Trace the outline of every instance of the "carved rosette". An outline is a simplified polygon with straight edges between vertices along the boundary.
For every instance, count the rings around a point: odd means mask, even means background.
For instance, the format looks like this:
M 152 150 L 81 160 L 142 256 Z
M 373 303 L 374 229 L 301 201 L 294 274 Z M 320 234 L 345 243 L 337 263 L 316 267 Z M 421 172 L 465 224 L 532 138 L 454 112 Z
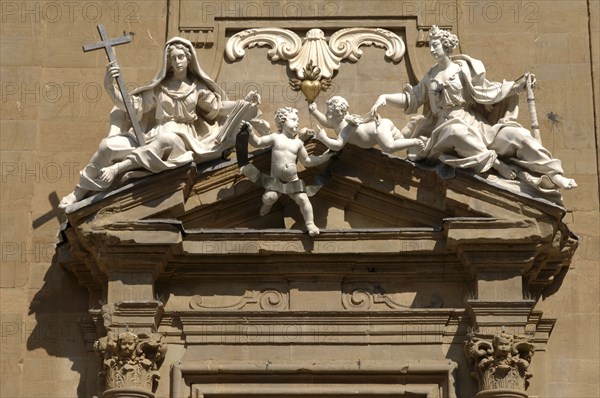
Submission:
M 531 374 L 527 372 L 534 351 L 534 347 L 527 338 L 508 334 L 503 331 L 492 338 L 474 335 L 465 343 L 466 354 L 472 366 L 472 376 L 478 380 L 480 393 L 476 396 L 479 398 L 488 397 L 528 397 L 525 391 Z
M 117 335 L 109 331 L 106 337 L 100 338 L 94 345 L 95 350 L 103 361 L 103 370 L 100 374 L 104 376 L 106 390 L 102 397 L 140 396 L 153 397 L 154 382 L 159 378 L 158 368 L 165 355 L 167 347 L 160 334 L 141 337 L 129 331 L 123 332 Z

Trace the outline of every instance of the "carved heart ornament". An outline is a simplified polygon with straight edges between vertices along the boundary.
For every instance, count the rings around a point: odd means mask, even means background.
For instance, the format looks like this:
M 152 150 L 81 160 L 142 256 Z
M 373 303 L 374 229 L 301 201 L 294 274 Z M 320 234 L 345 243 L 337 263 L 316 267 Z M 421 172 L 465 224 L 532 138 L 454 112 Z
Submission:
M 321 82 L 318 80 L 303 80 L 300 86 L 300 90 L 305 96 L 309 103 L 314 101 L 319 94 L 321 90 Z

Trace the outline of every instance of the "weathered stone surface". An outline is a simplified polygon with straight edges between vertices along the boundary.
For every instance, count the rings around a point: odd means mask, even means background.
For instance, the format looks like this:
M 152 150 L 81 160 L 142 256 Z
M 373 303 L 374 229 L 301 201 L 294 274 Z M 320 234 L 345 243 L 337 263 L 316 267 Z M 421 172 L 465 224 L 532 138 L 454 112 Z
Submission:
M 598 171 L 594 112 L 600 115 L 598 50 L 599 2 L 450 2 L 343 1 L 283 3 L 219 1 L 215 2 L 156 1 L 136 2 L 2 2 L 1 45 L 2 105 L 2 287 L 1 396 L 73 397 L 98 395 L 98 360 L 90 349 L 93 341 L 107 334 L 101 309 L 108 295 L 123 300 L 144 300 L 146 307 L 125 306 L 110 314 L 115 328 L 122 332 L 129 321 L 134 332 L 158 328 L 169 346 L 156 396 L 171 395 L 169 365 L 175 364 L 180 388 L 195 378 L 179 396 L 214 391 L 215 376 L 233 394 L 237 378 L 263 395 L 271 377 L 285 378 L 286 386 L 316 381 L 315 388 L 339 393 L 351 385 L 367 396 L 384 388 L 367 375 L 417 386 L 424 376 L 433 384 L 412 393 L 451 392 L 453 379 L 457 397 L 476 396 L 477 387 L 468 370 L 462 347 L 474 322 L 491 335 L 506 325 L 509 332 L 534 333 L 535 355 L 528 369 L 533 375 L 527 395 L 545 397 L 590 397 L 600 395 L 598 380 L 600 349 L 589 337 L 598 335 Z M 115 35 L 134 31 L 134 43 L 116 50 L 126 81 L 139 86 L 154 76 L 165 37 L 179 35 L 195 41 L 202 66 L 232 98 L 242 98 L 251 88 L 260 90 L 267 119 L 278 106 L 295 106 L 310 127 L 305 99 L 289 88 L 284 66 L 266 61 L 266 48 L 250 49 L 242 63 L 228 64 L 221 56 L 227 36 L 250 27 L 280 26 L 302 34 L 317 25 L 328 34 L 346 26 L 382 27 L 407 36 L 407 51 L 415 76 L 409 76 L 405 61 L 397 65 L 382 61 L 382 49 L 366 48 L 359 64 L 343 64 L 329 93 L 316 98 L 321 109 L 329 95 L 345 95 L 353 113 L 365 114 L 379 95 L 422 77 L 432 64 L 428 48 L 417 47 L 418 26 L 442 25 L 460 33 L 461 51 L 484 61 L 493 80 L 516 78 L 529 68 L 540 83 L 536 95 L 543 141 L 580 187 L 563 195 L 566 210 L 519 196 L 462 173 L 449 181 L 374 153 L 346 149 L 339 162 L 352 177 L 334 179 L 314 198 L 315 216 L 325 231 L 315 241 L 291 229 L 301 221 L 291 201 L 280 203 L 268 217 L 258 218 L 261 190 L 241 180 L 234 164 L 201 173 L 177 171 L 99 198 L 71 214 L 67 239 L 74 249 L 48 253 L 63 217 L 55 214 L 51 194 L 61 197 L 73 187 L 65 161 L 84 165 L 107 132 L 109 103 L 103 90 L 98 101 L 92 95 L 105 69 L 104 54 L 82 54 L 80 45 L 97 40 L 96 23 L 102 23 Z M 445 218 L 488 217 L 512 222 L 527 219 L 528 225 L 499 226 L 477 236 L 446 229 Z M 485 266 L 511 264 L 499 256 L 515 252 L 524 255 L 506 272 L 494 268 L 478 276 L 471 260 L 484 258 L 458 245 L 461 241 L 468 245 L 482 238 L 495 242 Z M 200 228 L 262 228 L 278 230 L 256 234 L 209 232 Z M 574 254 L 565 229 L 555 229 L 560 224 L 579 236 L 580 246 Z M 400 110 L 389 109 L 385 116 L 401 125 L 408 119 Z M 409 358 L 438 360 L 432 367 L 416 369 Z M 331 373 L 350 375 L 333 388 L 326 380 Z M 139 223 L 145 218 L 177 219 L 178 224 Z M 268 156 L 253 161 L 268 171 Z M 132 272 L 148 271 L 139 285 Z M 459 364 L 451 378 L 449 359 Z M 338 232 L 352 228 L 370 229 L 358 233 Z M 524 107 L 518 121 L 529 124 Z M 519 238 L 528 243 L 514 251 Z M 527 270 L 521 281 L 515 269 Z M 54 164 L 63 172 L 55 179 Z M 397 228 L 386 232 L 371 229 Z

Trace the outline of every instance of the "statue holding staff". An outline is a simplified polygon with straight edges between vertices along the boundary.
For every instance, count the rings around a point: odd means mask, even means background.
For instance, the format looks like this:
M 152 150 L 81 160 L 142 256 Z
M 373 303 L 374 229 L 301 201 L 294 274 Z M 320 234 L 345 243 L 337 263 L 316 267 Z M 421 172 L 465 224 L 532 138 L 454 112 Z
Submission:
M 434 25 L 429 34 L 430 51 L 436 63 L 415 87 L 408 86 L 403 93 L 380 95 L 370 111 L 374 114 L 387 103 L 403 107 L 406 114 L 413 114 L 423 106 L 423 114 L 411 121 L 407 127 L 411 137 L 420 138 L 426 143 L 424 150 L 411 156 L 413 160 L 436 159 L 455 168 L 470 168 L 481 174 L 492 169 L 507 180 L 519 178 L 530 184 L 542 189 L 552 189 L 556 188 L 571 189 L 577 186 L 575 180 L 565 177 L 560 160 L 553 158 L 549 151 L 526 129 L 516 122 L 519 90 L 526 88 L 528 79 L 533 79 L 532 74 L 516 82 L 506 81 L 499 83 L 489 82 L 486 78 L 483 63 L 466 55 L 451 56 L 452 51 L 458 44 L 457 36 Z

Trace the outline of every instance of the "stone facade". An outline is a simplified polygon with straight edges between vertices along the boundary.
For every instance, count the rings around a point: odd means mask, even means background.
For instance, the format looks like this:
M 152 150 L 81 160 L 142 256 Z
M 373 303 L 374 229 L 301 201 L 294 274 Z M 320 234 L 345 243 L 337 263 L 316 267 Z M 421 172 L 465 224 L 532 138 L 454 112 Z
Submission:
M 190 2 L 174 0 L 127 2 L 2 2 L 2 141 L 1 397 L 226 396 L 302 393 L 306 396 L 395 394 L 434 397 L 590 397 L 599 395 L 598 306 L 599 215 L 597 146 L 599 16 L 598 2 L 406 2 L 386 1 L 256 2 L 234 1 Z M 247 28 L 275 26 L 303 33 L 316 26 L 328 34 L 341 28 L 359 26 L 385 28 L 404 38 L 408 54 L 399 65 L 384 61 L 382 49 L 367 47 L 358 63 L 343 63 L 328 92 L 317 97 L 320 107 L 330 94 L 345 95 L 356 113 L 365 113 L 380 93 L 396 90 L 422 76 L 433 63 L 424 44 L 426 27 L 436 24 L 460 33 L 461 51 L 484 61 L 493 79 L 514 78 L 531 69 L 541 87 L 536 93 L 543 141 L 580 187 L 563 193 L 564 206 L 516 193 L 462 170 L 445 180 L 437 172 L 373 150 L 347 147 L 336 163 L 331 181 L 314 197 L 315 219 L 323 234 L 313 239 L 295 229 L 303 223 L 294 202 L 282 200 L 268 217 L 258 217 L 262 191 L 241 176 L 234 159 L 216 164 L 190 165 L 138 181 L 75 206 L 66 216 L 57 210 L 58 198 L 71 191 L 81 169 L 107 132 L 110 101 L 100 87 L 105 64 L 104 54 L 83 54 L 81 44 L 97 41 L 96 23 L 103 23 L 112 35 L 133 32 L 133 42 L 116 49 L 125 80 L 139 86 L 154 76 L 165 39 L 177 35 L 194 41 L 202 67 L 235 100 L 253 90 L 261 91 L 265 115 L 282 105 L 298 107 L 302 125 L 311 123 L 304 98 L 289 88 L 285 65 L 268 61 L 265 47 L 248 50 L 244 59 L 231 64 L 222 57 L 228 36 Z M 261 169 L 267 169 L 269 154 L 258 153 L 250 160 Z M 386 108 L 386 117 L 405 122 L 403 113 Z M 304 170 L 300 175 L 309 181 L 320 171 Z M 310 145 L 310 152 L 322 152 L 323 147 Z M 61 244 L 54 248 L 59 228 Z

